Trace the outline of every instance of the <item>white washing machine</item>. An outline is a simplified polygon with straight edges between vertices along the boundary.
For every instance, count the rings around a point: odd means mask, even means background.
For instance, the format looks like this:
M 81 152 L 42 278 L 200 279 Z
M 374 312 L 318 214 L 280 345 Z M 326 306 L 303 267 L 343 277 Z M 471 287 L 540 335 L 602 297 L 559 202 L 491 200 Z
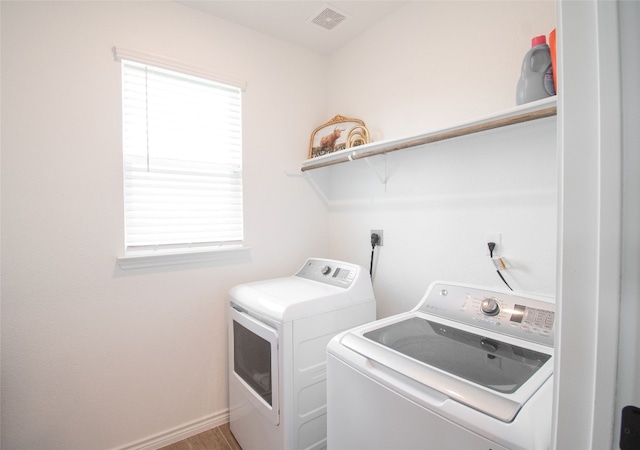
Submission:
M 375 320 L 376 306 L 369 274 L 362 266 L 326 259 L 308 259 L 299 272 L 292 276 L 234 286 L 229 293 L 229 374 L 230 428 L 243 450 L 326 449 L 326 345 L 339 332 Z
M 337 450 L 376 449 L 456 449 L 546 449 L 550 447 L 551 437 L 553 354 L 555 306 L 549 299 L 452 283 L 437 282 L 432 284 L 418 306 L 411 311 L 361 326 L 338 335 L 328 344 L 328 448 Z

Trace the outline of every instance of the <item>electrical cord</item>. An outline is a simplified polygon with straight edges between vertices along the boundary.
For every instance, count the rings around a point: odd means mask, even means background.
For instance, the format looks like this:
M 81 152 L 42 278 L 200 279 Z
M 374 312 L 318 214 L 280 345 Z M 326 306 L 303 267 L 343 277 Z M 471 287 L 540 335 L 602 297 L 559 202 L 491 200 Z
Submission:
M 376 233 L 372 233 L 371 236 L 371 244 L 372 248 L 371 252 L 370 269 L 370 277 L 373 278 L 373 268 L 374 256 L 375 248 L 379 243 L 379 235 Z
M 514 290 L 509 286 L 509 285 L 499 270 L 496 270 L 497 273 L 502 280 L 508 288 L 512 291 Z
M 513 290 L 507 282 L 502 274 L 498 268 L 496 271 L 498 275 L 507 287 L 512 291 L 514 291 Z M 496 244 L 494 242 L 490 242 L 489 241 L 488 246 L 490 253 L 490 258 L 494 259 L 493 258 L 493 252 L 495 248 Z

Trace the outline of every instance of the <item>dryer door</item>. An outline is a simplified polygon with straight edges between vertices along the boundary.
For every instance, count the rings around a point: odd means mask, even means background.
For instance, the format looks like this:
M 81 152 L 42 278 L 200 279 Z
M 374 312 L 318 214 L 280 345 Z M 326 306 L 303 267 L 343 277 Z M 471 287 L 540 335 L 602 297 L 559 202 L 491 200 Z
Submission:
M 244 312 L 239 311 L 231 307 L 231 337 L 232 341 L 231 350 L 231 362 L 233 366 L 233 375 L 239 380 L 252 404 L 259 410 L 268 417 L 273 424 L 279 425 L 278 354 L 278 331 Z

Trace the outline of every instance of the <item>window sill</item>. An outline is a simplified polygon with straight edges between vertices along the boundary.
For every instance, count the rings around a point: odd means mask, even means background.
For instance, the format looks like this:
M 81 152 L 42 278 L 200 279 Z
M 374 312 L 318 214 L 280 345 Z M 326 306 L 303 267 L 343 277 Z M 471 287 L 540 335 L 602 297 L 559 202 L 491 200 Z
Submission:
M 231 248 L 210 250 L 189 250 L 172 252 L 152 253 L 142 253 L 118 257 L 118 264 L 121 269 L 125 270 L 154 267 L 190 264 L 206 262 L 207 263 L 228 263 L 247 262 L 250 258 L 250 247 Z

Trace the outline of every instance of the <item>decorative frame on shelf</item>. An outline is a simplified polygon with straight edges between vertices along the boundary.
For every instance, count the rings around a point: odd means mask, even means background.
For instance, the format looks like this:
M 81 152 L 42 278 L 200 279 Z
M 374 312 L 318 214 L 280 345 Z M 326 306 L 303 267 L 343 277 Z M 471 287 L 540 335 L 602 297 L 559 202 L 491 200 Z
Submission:
M 346 148 L 350 148 L 369 143 L 370 139 L 368 129 L 364 126 L 353 126 L 347 134 L 346 143 Z
M 316 128 L 311 135 L 309 150 L 309 158 L 313 158 L 335 152 L 356 145 L 367 144 L 369 136 L 363 121 L 359 119 L 345 117 L 340 115 L 337 115 L 328 122 Z M 352 141 L 348 142 L 348 136 L 353 137 Z

